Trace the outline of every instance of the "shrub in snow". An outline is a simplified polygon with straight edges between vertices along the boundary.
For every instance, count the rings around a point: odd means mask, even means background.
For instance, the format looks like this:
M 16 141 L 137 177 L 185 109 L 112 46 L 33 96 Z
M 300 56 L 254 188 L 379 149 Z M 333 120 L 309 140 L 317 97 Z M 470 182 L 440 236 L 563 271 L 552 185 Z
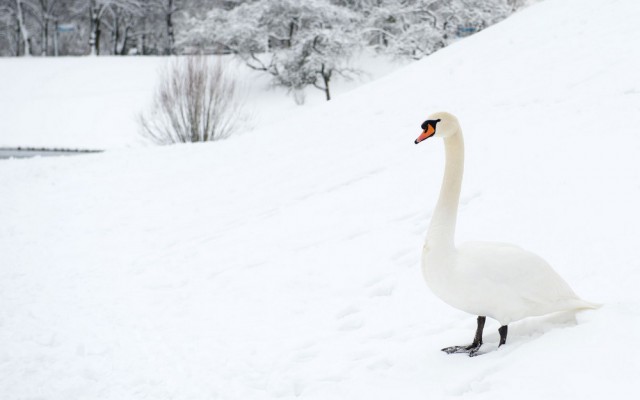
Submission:
M 222 62 L 203 56 L 187 56 L 172 59 L 161 74 L 160 83 L 156 92 L 152 108 L 149 112 L 140 114 L 139 119 L 142 135 L 160 145 L 176 143 L 213 141 L 229 137 L 235 130 L 241 109 L 236 80 L 228 74 Z

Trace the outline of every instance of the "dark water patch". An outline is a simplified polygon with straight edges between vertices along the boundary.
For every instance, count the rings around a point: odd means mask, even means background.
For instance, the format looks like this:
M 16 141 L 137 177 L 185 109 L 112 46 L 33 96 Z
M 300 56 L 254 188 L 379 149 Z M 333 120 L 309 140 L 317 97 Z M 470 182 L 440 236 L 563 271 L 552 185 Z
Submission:
M 78 155 L 96 153 L 102 152 L 103 150 L 74 149 L 56 148 L 45 148 L 23 147 L 16 147 L 12 148 L 6 147 L 0 147 L 0 159 L 19 158 L 26 158 L 40 156 L 45 157 Z

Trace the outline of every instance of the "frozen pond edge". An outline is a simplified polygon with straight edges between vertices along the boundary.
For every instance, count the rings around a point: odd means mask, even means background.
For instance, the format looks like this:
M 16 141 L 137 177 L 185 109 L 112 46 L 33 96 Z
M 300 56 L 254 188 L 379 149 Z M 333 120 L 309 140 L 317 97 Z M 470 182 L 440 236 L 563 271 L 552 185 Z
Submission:
M 49 157 L 52 156 L 61 156 L 78 155 L 102 152 L 104 150 L 75 149 L 53 148 L 43 148 L 21 147 L 0 147 L 0 159 L 21 158 L 27 158 L 39 156 Z

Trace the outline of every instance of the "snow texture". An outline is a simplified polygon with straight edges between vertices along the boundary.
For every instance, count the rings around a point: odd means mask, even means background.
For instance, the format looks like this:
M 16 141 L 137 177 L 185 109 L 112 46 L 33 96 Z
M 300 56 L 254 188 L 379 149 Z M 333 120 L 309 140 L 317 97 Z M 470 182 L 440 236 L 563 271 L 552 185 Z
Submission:
M 296 108 L 288 117 L 222 142 L 157 148 L 122 148 L 97 155 L 0 161 L 0 398 L 5 399 L 450 399 L 568 399 L 631 398 L 636 390 L 640 353 L 634 342 L 640 325 L 639 271 L 640 137 L 640 29 L 640 3 L 634 0 L 550 0 L 533 6 L 488 29 L 383 78 L 314 108 Z M 442 177 L 443 149 L 440 141 L 412 144 L 426 115 L 438 110 L 448 110 L 460 118 L 466 141 L 466 167 L 457 233 L 458 240 L 492 240 L 513 242 L 545 257 L 583 299 L 604 304 L 600 310 L 527 319 L 510 325 L 507 344 L 497 350 L 497 322 L 487 320 L 482 356 L 446 355 L 439 348 L 472 342 L 476 318 L 445 305 L 426 289 L 420 270 L 421 247 Z M 38 122 L 37 110 L 56 106 L 58 97 L 41 92 L 28 110 L 12 109 L 3 87 L 1 120 L 15 120 L 14 112 Z M 30 65 L 2 59 L 0 67 L 21 65 L 19 74 L 47 74 L 51 84 L 72 77 L 49 66 L 68 60 L 31 60 Z M 121 83 L 128 70 L 118 69 L 103 78 L 113 80 L 113 96 L 134 103 L 140 92 Z M 67 96 L 92 104 L 96 81 L 68 89 Z M 84 60 L 87 70 L 109 60 Z M 66 125 L 46 126 L 62 136 Z

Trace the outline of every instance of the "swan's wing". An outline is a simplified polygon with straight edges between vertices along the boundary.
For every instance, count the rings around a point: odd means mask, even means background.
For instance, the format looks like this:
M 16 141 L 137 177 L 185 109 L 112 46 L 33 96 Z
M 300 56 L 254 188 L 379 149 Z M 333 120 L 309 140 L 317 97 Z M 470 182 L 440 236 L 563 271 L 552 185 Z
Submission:
M 511 300 L 539 304 L 552 304 L 577 299 L 576 295 L 566 282 L 557 274 L 545 260 L 538 256 L 514 245 L 502 243 L 470 242 L 458 247 L 459 256 L 456 267 L 459 273 L 476 282 L 480 289 L 498 291 Z

